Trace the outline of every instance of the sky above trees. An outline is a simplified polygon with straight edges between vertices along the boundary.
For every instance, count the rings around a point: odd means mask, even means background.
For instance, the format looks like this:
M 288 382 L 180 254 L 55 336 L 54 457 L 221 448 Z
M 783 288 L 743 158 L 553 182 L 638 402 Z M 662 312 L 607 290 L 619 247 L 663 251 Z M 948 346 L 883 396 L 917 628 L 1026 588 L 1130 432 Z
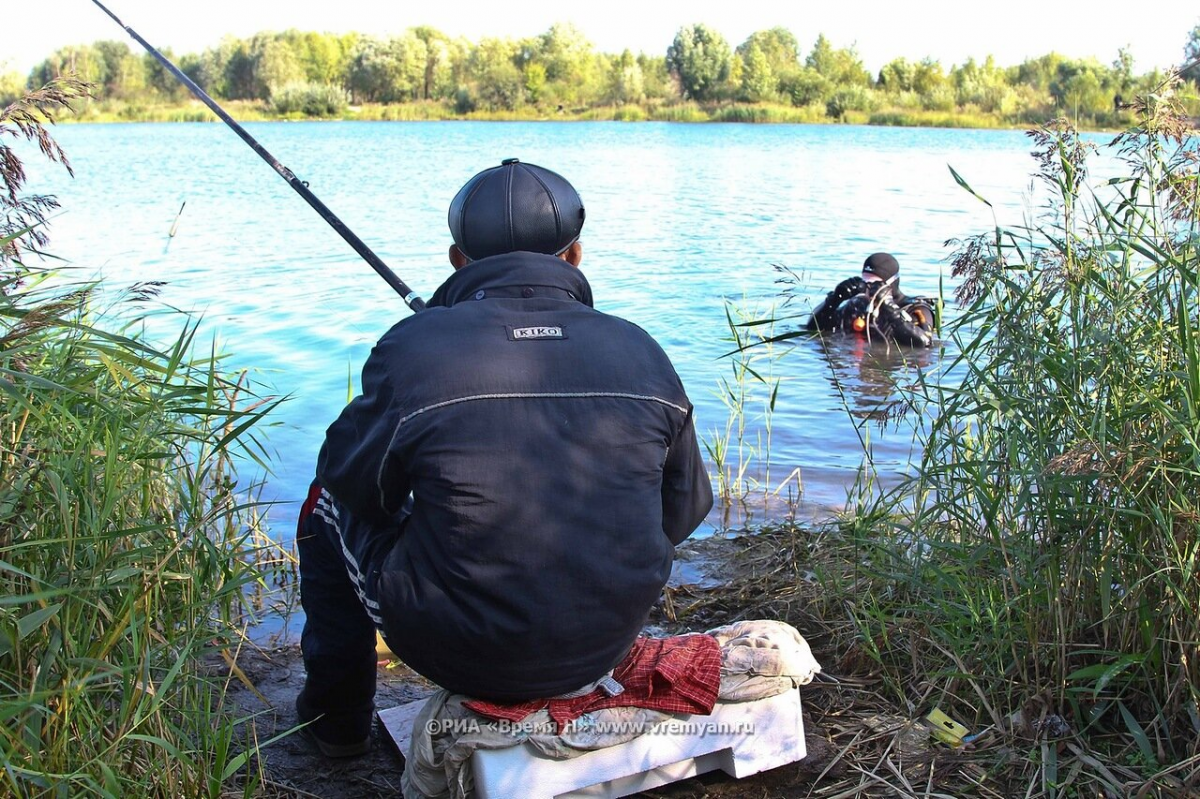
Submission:
M 1098 4 L 1049 3 L 1039 0 L 971 4 L 956 0 L 919 0 L 915 4 L 881 0 L 851 3 L 731 3 L 726 0 L 669 0 L 653 3 L 619 0 L 565 5 L 541 0 L 510 0 L 504 3 L 463 0 L 452 3 L 398 3 L 379 0 L 207 0 L 201 3 L 173 3 L 160 0 L 107 0 L 106 5 L 152 43 L 182 52 L 197 52 L 217 44 L 226 33 L 245 38 L 259 31 L 289 29 L 390 35 L 418 25 L 428 25 L 450 34 L 475 40 L 487 36 L 533 36 L 556 22 L 571 22 L 581 29 L 601 52 L 619 53 L 626 48 L 662 56 L 681 26 L 702 21 L 736 43 L 755 31 L 782 25 L 809 44 L 822 32 L 838 47 L 854 46 L 872 74 L 897 56 L 917 61 L 929 55 L 948 65 L 993 55 L 999 64 L 1013 64 L 1054 51 L 1075 58 L 1093 56 L 1106 63 L 1116 59 L 1118 48 L 1127 47 L 1139 72 L 1179 64 L 1188 33 L 1200 20 L 1200 7 L 1187 0 L 1161 0 L 1141 10 L 1113 12 Z M 125 36 L 90 0 L 5 0 L 0 64 L 24 73 L 58 47 Z

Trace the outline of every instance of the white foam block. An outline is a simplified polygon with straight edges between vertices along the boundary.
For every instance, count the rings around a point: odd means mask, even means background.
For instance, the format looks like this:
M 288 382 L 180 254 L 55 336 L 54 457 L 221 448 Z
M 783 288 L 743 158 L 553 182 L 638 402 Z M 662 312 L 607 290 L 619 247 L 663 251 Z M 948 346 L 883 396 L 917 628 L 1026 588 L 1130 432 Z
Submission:
M 413 725 L 419 713 L 425 705 L 426 699 L 419 699 L 406 704 L 382 710 L 378 714 L 380 720 L 401 753 L 407 758 L 413 733 Z
M 806 755 L 799 693 L 793 690 L 760 701 L 736 703 L 719 702 L 710 716 L 680 716 L 625 744 L 591 752 L 569 760 L 551 760 L 527 745 L 500 750 L 476 752 L 471 761 L 477 796 L 481 799 L 556 799 L 560 797 L 621 797 L 719 769 L 738 779 L 803 759 Z M 412 723 L 423 701 L 380 712 L 381 719 L 403 752 L 407 750 Z

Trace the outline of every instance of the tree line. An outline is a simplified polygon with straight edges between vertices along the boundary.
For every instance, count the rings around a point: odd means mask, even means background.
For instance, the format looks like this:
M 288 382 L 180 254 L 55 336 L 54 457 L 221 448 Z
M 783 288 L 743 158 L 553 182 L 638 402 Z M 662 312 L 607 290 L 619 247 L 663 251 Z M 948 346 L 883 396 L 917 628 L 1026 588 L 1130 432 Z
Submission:
M 780 26 L 756 32 L 734 48 L 719 32 L 701 23 L 681 27 L 664 55 L 600 53 L 580 30 L 569 24 L 556 24 L 540 35 L 524 38 L 484 38 L 476 42 L 451 37 L 431 27 L 416 27 L 392 36 L 285 31 L 227 38 L 199 54 L 164 54 L 216 99 L 261 101 L 277 112 L 316 116 L 341 113 L 351 104 L 438 103 L 457 114 L 535 109 L 543 113 L 576 112 L 602 106 L 659 106 L 691 101 L 700 104 L 773 104 L 808 109 L 839 120 L 849 112 L 902 111 L 984 114 L 1016 122 L 1062 115 L 1100 122 L 1116 122 L 1121 101 L 1157 86 L 1164 76 L 1156 72 L 1137 75 L 1127 49 L 1106 65 L 1095 58 L 1073 59 L 1052 53 L 1004 68 L 990 57 L 945 67 L 936 59 L 893 59 L 872 75 L 854 48 L 837 48 L 822 34 L 805 53 L 794 33 Z M 66 73 L 92 83 L 94 101 L 133 105 L 187 102 L 190 93 L 150 55 L 133 52 L 124 41 L 103 41 L 58 49 L 26 75 L 0 76 L 0 102 Z M 1199 25 L 1184 48 L 1189 54 L 1200 47 Z

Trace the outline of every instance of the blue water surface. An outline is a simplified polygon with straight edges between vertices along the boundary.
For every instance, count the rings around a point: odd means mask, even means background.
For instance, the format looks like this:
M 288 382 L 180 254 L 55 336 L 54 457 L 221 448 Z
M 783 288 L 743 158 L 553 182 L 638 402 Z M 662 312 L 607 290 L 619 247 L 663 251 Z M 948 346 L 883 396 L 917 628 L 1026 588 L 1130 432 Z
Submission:
M 779 295 L 777 264 L 801 275 L 797 298 L 781 312 L 802 315 L 842 278 L 856 273 L 866 255 L 882 249 L 898 256 L 906 293 L 937 294 L 941 280 L 952 291 L 944 242 L 1018 222 L 1031 210 L 1029 142 L 1021 132 L 823 126 L 626 123 L 248 123 L 247 129 L 289 167 L 410 285 L 426 298 L 448 274 L 446 209 L 456 190 L 474 173 L 511 156 L 552 168 L 573 181 L 587 205 L 583 268 L 593 285 L 597 307 L 641 324 L 668 350 L 697 408 L 698 429 L 710 443 L 725 430 L 729 414 L 719 382 L 731 372 L 725 302 L 764 314 Z M 30 156 L 32 190 L 57 193 L 64 210 L 52 223 L 52 251 L 88 275 L 103 274 L 112 287 L 150 280 L 165 281 L 161 302 L 202 315 L 201 340 L 216 336 L 232 367 L 248 367 L 261 392 L 287 396 L 267 434 L 276 459 L 264 496 L 280 503 L 271 513 L 275 528 L 286 535 L 309 480 L 324 431 L 357 386 L 359 368 L 377 337 L 409 311 L 383 281 L 264 163 L 223 125 L 211 124 L 66 125 L 55 130 L 75 169 L 74 179 Z M 847 342 L 800 341 L 757 356 L 754 367 L 783 381 L 769 429 L 769 471 L 761 386 L 752 386 L 743 449 L 759 496 L 799 469 L 806 509 L 817 516 L 841 507 L 868 451 L 885 485 L 907 469 L 914 449 L 911 426 L 879 423 L 894 380 L 910 381 L 918 368 L 935 371 L 946 359 L 937 352 L 918 356 Z M 949 165 L 995 206 L 990 208 L 955 184 Z M 152 334 L 169 340 L 179 320 L 149 321 Z M 167 235 L 184 201 L 175 238 Z

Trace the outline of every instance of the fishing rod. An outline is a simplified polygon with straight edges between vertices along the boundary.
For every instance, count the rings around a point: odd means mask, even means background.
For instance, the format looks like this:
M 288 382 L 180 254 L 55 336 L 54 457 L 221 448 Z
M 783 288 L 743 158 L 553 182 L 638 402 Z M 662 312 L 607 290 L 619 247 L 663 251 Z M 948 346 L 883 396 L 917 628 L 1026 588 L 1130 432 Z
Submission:
M 118 17 L 98 0 L 92 1 L 160 63 L 187 87 L 239 136 L 291 186 L 401 297 L 414 313 L 425 309 L 425 302 L 418 296 L 355 234 L 318 198 L 310 191 L 306 182 L 299 180 L 293 172 L 274 158 L 265 148 L 223 110 L 206 92 L 130 27 L 125 25 Z

